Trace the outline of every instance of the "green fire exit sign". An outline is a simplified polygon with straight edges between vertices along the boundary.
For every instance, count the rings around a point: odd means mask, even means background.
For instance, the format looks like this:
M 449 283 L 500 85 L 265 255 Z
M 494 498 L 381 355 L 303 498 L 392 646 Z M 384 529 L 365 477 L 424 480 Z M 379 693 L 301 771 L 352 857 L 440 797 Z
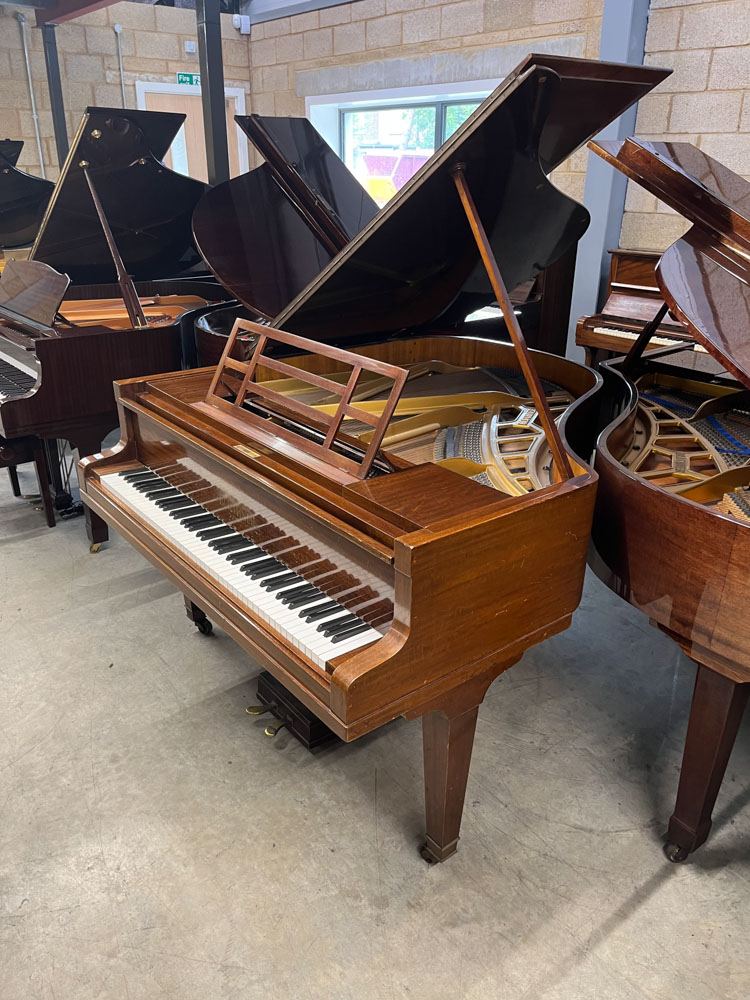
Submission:
M 195 86 L 200 86 L 201 81 L 200 78 L 200 74 L 183 72 L 178 72 L 176 75 L 178 84 L 183 84 Z

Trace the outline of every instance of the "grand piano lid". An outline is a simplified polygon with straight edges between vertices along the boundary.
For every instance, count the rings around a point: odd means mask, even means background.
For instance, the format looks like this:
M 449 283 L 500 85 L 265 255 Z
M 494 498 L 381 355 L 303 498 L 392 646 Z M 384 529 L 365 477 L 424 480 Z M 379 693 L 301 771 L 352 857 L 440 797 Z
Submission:
M 116 281 L 116 273 L 81 164 L 87 165 L 125 267 L 135 280 L 176 276 L 200 261 L 192 237 L 191 222 L 193 210 L 206 185 L 168 169 L 161 162 L 186 117 L 181 114 L 90 107 L 85 111 L 30 255 L 69 275 L 74 283 L 96 283 Z
M 0 139 L 0 248 L 5 249 L 29 246 L 37 235 L 46 206 L 54 189 L 53 183 L 18 169 L 17 164 L 23 145 L 23 140 Z
M 298 297 L 275 318 L 275 325 L 313 339 L 342 338 L 392 331 L 432 322 L 449 307 L 463 289 L 472 291 L 487 283 L 478 263 L 478 252 L 452 178 L 452 169 L 460 164 L 489 238 L 506 287 L 511 289 L 545 269 L 576 243 L 588 226 L 588 212 L 553 186 L 546 172 L 665 78 L 668 70 L 532 54 L 498 87 L 373 220 Z
M 594 151 L 693 223 L 688 232 L 665 251 L 656 269 L 657 281 L 670 310 L 699 342 L 746 387 L 750 388 L 750 183 L 691 144 L 686 142 L 668 143 L 628 139 L 620 141 L 595 142 L 590 144 Z
M 378 206 L 307 119 L 252 116 L 236 116 L 236 120 L 267 162 L 251 171 L 208 190 L 196 207 L 192 228 L 202 256 L 218 279 L 250 308 L 269 318 L 277 313 L 377 214 Z
M 24 144 L 23 140 L 14 140 L 6 138 L 7 139 L 0 139 L 0 165 L 14 167 L 17 165 Z

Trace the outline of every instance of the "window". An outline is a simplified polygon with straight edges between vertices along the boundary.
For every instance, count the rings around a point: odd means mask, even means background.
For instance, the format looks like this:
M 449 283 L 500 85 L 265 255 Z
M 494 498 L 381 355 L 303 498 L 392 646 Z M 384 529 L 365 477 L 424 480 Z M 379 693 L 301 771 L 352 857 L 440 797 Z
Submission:
M 429 158 L 432 154 L 471 114 L 481 102 L 477 100 L 464 100 L 340 108 L 339 112 L 340 146 L 343 160 L 381 208 Z

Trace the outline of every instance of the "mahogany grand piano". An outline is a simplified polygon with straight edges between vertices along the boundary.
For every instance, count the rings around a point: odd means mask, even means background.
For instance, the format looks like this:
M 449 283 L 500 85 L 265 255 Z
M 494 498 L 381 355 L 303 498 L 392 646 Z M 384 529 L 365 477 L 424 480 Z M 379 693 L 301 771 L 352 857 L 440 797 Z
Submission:
M 586 364 L 594 366 L 601 360 L 627 353 L 640 334 L 645 324 L 651 321 L 665 302 L 658 286 L 655 269 L 662 254 L 653 251 L 618 249 L 610 251 L 611 259 L 604 306 L 599 313 L 578 319 L 574 342 L 585 350 Z M 648 350 L 664 347 L 695 347 L 695 342 L 683 325 L 667 313 L 660 321 L 649 342 Z
M 161 163 L 185 115 L 88 107 L 49 203 L 28 261 L 9 261 L 0 280 L 0 429 L 7 464 L 13 465 L 13 441 L 39 438 L 47 441 L 66 440 L 83 455 L 98 451 L 104 437 L 118 424 L 112 381 L 145 372 L 171 371 L 183 366 L 184 343 L 192 344 L 194 316 L 213 302 L 226 300 L 228 295 L 213 279 L 190 275 L 200 258 L 192 240 L 191 214 L 206 185 L 170 171 Z M 71 502 L 59 479 L 59 469 L 48 451 L 48 466 L 56 479 L 57 507 Z M 42 490 L 49 525 L 56 523 L 48 492 Z
M 567 627 L 580 598 L 596 479 L 574 448 L 590 421 L 600 377 L 579 364 L 527 348 L 505 288 L 529 279 L 570 249 L 587 227 L 588 213 L 549 183 L 544 164 L 562 158 L 664 78 L 668 71 L 546 56 L 526 59 L 390 202 L 270 324 L 238 321 L 217 367 L 119 382 L 121 441 L 115 449 L 79 462 L 80 492 L 93 517 L 110 523 L 184 593 L 189 615 L 205 633 L 212 618 L 338 736 L 351 741 L 399 716 L 423 718 L 427 833 L 422 856 L 440 862 L 456 851 L 478 707 L 490 683 L 530 646 Z M 442 315 L 473 280 L 501 305 L 511 342 L 488 341 L 440 324 Z M 255 338 L 248 360 L 232 358 L 233 341 L 245 331 Z
M 599 436 L 595 466 L 600 478 L 593 533 L 595 570 L 613 590 L 643 612 L 698 665 L 675 810 L 669 822 L 667 852 L 671 861 L 682 861 L 708 838 L 711 816 L 750 689 L 750 592 L 747 573 L 750 551 L 750 183 L 688 143 L 652 143 L 631 139 L 621 142 L 594 142 L 592 149 L 692 222 L 689 231 L 663 254 L 655 270 L 663 306 L 647 323 L 626 357 L 603 363 L 605 407 L 612 419 Z M 682 327 L 686 338 L 704 347 L 702 352 L 680 344 L 643 353 L 668 308 Z

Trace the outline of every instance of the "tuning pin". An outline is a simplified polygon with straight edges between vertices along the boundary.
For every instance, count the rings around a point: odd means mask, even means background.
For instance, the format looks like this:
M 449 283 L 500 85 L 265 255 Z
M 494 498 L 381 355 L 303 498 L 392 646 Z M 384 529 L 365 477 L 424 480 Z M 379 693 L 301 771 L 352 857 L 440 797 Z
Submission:
M 286 723 L 283 721 L 277 721 L 276 723 L 272 723 L 267 726 L 264 731 L 265 735 L 271 738 L 275 737 L 281 729 L 285 727 Z
M 258 705 L 253 705 L 246 708 L 246 714 L 253 716 L 259 716 L 268 712 L 272 711 L 272 705 L 260 704 Z

